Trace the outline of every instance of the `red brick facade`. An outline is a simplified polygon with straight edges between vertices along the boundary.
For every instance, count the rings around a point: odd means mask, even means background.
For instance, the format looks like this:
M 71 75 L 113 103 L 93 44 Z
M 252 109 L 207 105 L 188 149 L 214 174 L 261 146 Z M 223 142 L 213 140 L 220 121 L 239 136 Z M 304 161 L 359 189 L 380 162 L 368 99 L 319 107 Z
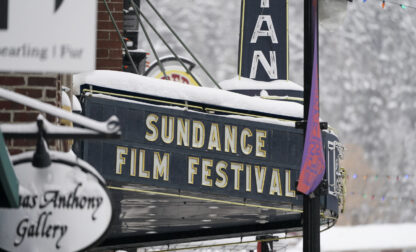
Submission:
M 56 74 L 48 75 L 24 74 L 10 74 L 0 73 L 0 87 L 5 88 L 18 93 L 37 99 L 55 106 L 60 106 L 61 97 L 60 96 L 61 86 L 60 75 Z M 13 123 L 30 122 L 36 121 L 39 112 L 20 104 L 2 99 L 0 102 L 0 123 L 9 122 Z M 13 139 L 7 141 L 10 154 L 17 154 L 26 150 L 33 149 L 34 147 L 35 141 L 24 139 Z M 47 115 L 48 120 L 57 123 L 57 118 Z M 51 148 L 57 148 L 53 142 Z
M 104 3 L 103 0 L 98 0 L 97 31 L 97 50 L 96 69 L 103 70 L 122 70 L 122 43 L 111 20 Z M 123 0 L 107 0 L 107 2 L 118 27 L 122 34 L 123 28 Z

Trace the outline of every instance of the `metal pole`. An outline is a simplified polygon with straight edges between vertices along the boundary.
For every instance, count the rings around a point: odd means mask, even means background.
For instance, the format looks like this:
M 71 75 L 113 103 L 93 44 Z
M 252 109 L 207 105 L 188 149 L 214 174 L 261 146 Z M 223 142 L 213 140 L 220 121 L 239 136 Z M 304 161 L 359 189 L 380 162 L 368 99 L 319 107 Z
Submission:
M 155 56 L 157 63 L 164 76 L 167 81 L 168 79 L 165 69 L 163 65 L 160 60 L 158 55 L 148 34 L 146 29 L 143 23 L 140 19 L 140 13 L 136 10 L 139 8 L 138 5 L 131 0 L 131 4 L 134 10 L 135 14 L 138 19 L 139 23 L 143 30 L 145 36 L 150 46 L 152 51 Z
M 74 122 L 86 128 L 96 131 L 100 133 L 109 134 L 116 134 L 120 133 L 119 119 L 115 116 L 110 117 L 107 121 L 101 122 L 64 110 L 49 104 L 44 103 L 40 101 L 17 93 L 7 90 L 3 88 L 0 88 L 0 98 L 1 98 L 20 104 L 25 105 L 29 107 L 44 113 Z
M 124 40 L 118 27 L 110 9 L 106 0 L 103 0 L 104 3 L 107 11 L 112 22 L 118 35 L 120 40 L 122 43 L 124 50 L 125 48 L 125 53 L 126 53 L 128 57 L 136 74 L 139 74 L 139 72 L 134 61 L 131 56 L 127 46 Z
M 320 199 L 319 194 L 312 198 L 308 195 L 304 195 L 303 204 L 303 222 L 304 220 L 303 227 L 303 252 L 320 252 Z
M 318 29 L 318 0 L 304 0 L 304 120 L 307 121 L 309 109 L 311 93 L 312 78 L 314 55 L 314 47 L 315 43 L 318 45 L 318 39 L 315 40 L 315 32 L 319 34 Z M 303 202 L 303 252 L 320 252 L 320 197 L 312 193 L 309 195 L 304 195 Z M 306 127 L 305 128 L 305 138 L 306 136 Z M 318 50 L 319 46 L 316 46 L 317 50 Z M 317 39 L 320 36 L 316 36 Z
M 159 38 L 178 61 L 190 76 L 196 81 L 199 86 L 202 86 L 199 81 L 185 65 L 181 59 L 180 58 L 169 45 L 169 44 L 157 30 L 143 13 L 142 11 L 135 6 L 135 4 L 133 5 L 135 9 L 145 21 L 151 29 Z

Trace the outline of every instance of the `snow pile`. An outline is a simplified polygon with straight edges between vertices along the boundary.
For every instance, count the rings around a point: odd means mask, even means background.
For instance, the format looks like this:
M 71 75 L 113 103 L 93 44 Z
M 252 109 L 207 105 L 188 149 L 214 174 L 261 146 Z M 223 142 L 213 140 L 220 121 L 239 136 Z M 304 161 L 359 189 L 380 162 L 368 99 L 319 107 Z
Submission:
M 236 76 L 234 78 L 220 82 L 219 84 L 223 89 L 228 90 L 243 90 L 252 89 L 275 90 L 286 90 L 303 91 L 303 87 L 289 80 L 278 80 L 267 82 L 261 81 L 257 81 L 252 79 L 241 77 Z
M 347 226 L 337 226 L 332 228 L 327 231 L 321 233 L 321 251 L 327 252 L 344 251 L 380 251 L 408 249 L 416 249 L 416 239 L 414 238 L 416 231 L 416 223 L 404 223 L 400 224 L 377 224 L 369 225 Z M 288 249 L 287 252 L 298 252 L 302 251 L 302 241 L 301 238 L 296 246 Z
M 98 70 L 74 75 L 74 92 L 80 95 L 80 86 L 84 84 L 90 84 L 96 86 L 132 92 L 142 94 L 194 102 L 202 103 L 210 105 L 240 109 L 299 118 L 303 118 L 303 106 L 300 104 L 290 103 L 282 101 L 274 101 L 266 100 L 256 97 L 252 97 L 218 89 L 185 85 L 180 83 L 152 78 L 124 72 L 103 70 Z
M 335 227 L 322 234 L 322 251 L 346 251 L 369 250 L 381 250 L 404 249 L 416 248 L 416 238 L 415 240 L 416 227 L 416 223 L 408 223 L 404 224 L 380 224 L 356 226 L 341 226 Z

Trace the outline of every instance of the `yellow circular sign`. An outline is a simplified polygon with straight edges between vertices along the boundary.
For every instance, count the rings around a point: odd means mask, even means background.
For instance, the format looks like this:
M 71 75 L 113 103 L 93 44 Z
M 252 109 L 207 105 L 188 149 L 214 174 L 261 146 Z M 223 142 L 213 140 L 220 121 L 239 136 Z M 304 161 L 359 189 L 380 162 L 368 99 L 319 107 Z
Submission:
M 183 71 L 177 70 L 168 70 L 166 71 L 165 72 L 167 76 L 167 78 L 166 79 L 163 73 L 164 72 L 161 72 L 155 76 L 155 78 L 160 79 L 165 79 L 173 81 L 178 82 L 189 85 L 199 86 L 198 84 L 192 76 L 187 73 Z

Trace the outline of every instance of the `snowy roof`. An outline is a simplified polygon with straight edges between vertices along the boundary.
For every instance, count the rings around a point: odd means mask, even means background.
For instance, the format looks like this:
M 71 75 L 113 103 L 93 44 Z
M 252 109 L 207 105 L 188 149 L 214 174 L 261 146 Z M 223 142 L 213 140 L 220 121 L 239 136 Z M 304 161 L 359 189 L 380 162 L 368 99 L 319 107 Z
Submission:
M 237 76 L 231 79 L 222 81 L 219 84 L 223 89 L 228 90 L 236 90 L 255 89 L 274 90 L 278 89 L 280 90 L 284 90 L 303 91 L 303 87 L 289 80 L 276 80 L 268 82 L 261 81 L 257 81 L 252 79 L 241 77 L 241 78 Z
M 277 101 L 267 100 L 256 97 L 251 97 L 223 90 L 212 88 L 191 86 L 171 81 L 157 79 L 130 73 L 116 71 L 100 70 L 74 75 L 74 92 L 80 95 L 80 88 L 82 84 L 90 84 L 96 86 L 132 92 L 142 94 L 155 96 L 200 103 L 216 106 L 226 107 L 272 114 L 298 118 L 303 118 L 303 106 L 300 104 L 282 101 Z M 286 84 L 295 85 L 288 82 Z

